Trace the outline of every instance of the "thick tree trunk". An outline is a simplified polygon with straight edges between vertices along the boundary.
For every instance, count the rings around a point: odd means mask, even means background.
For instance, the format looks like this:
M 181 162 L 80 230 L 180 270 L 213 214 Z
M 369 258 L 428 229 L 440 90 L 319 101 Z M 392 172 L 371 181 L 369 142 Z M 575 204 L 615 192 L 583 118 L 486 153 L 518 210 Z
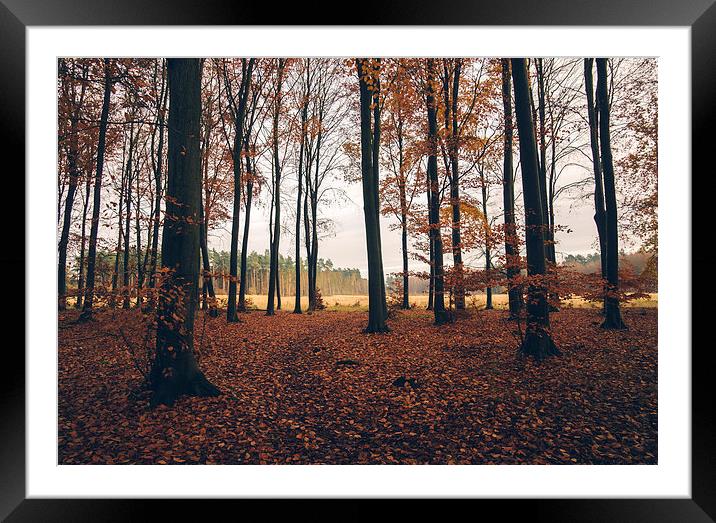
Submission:
M 361 157 L 361 167 L 368 267 L 369 317 L 366 332 L 385 332 L 389 330 L 386 324 L 387 314 L 387 305 L 385 301 L 385 290 L 381 248 L 378 199 L 378 165 L 373 164 L 375 155 L 379 147 L 379 143 L 374 143 L 375 138 L 380 136 L 379 132 L 380 120 L 375 118 L 376 112 L 371 110 L 372 105 L 379 100 L 379 92 L 376 87 L 378 74 L 366 59 L 357 58 L 356 62 L 360 93 Z M 370 80 L 373 91 L 369 86 Z
M 519 139 L 525 213 L 528 274 L 532 279 L 529 284 L 527 306 L 527 330 L 520 349 L 523 354 L 530 355 L 539 361 L 551 355 L 556 355 L 560 353 L 551 337 L 549 321 L 549 311 L 547 299 L 547 289 L 543 282 L 538 280 L 546 274 L 546 266 L 544 242 L 544 227 L 540 187 L 540 176 L 533 120 L 530 105 L 529 83 L 525 59 L 511 59 L 515 98 L 515 109 Z
M 626 328 L 621 316 L 619 299 L 618 246 L 618 221 L 614 171 L 610 140 L 610 113 L 607 83 L 607 58 L 597 58 L 597 100 L 598 98 L 601 157 L 603 170 L 606 217 L 606 259 L 607 289 L 604 312 L 605 316 L 602 327 L 606 329 L 622 329 Z
M 93 309 L 94 299 L 95 270 L 98 232 L 100 217 L 101 194 L 107 124 L 109 112 L 112 83 L 109 58 L 104 58 L 104 64 L 105 76 L 103 101 L 100 119 L 97 154 L 96 168 L 93 197 L 93 208 L 88 255 L 86 295 L 83 306 L 83 311 L 80 318 L 84 321 L 91 318 Z
M 502 59 L 502 91 L 504 114 L 503 182 L 503 193 L 505 236 L 505 260 L 508 285 L 509 310 L 511 319 L 517 319 L 523 306 L 522 289 L 513 282 L 520 272 L 520 260 L 515 220 L 513 166 L 512 156 L 513 140 L 513 126 L 510 66 L 510 59 Z
M 219 390 L 209 382 L 199 368 L 195 357 L 193 333 L 197 299 L 197 287 L 199 272 L 199 241 L 201 193 L 201 176 L 199 144 L 201 105 L 201 61 L 197 59 L 168 59 L 170 97 L 166 218 L 162 242 L 162 266 L 165 272 L 162 282 L 157 314 L 156 356 L 150 376 L 151 386 L 154 393 L 151 402 L 153 406 L 160 404 L 172 405 L 179 395 L 214 396 L 219 394 Z
M 594 98 L 593 65 L 594 59 L 585 57 L 584 62 L 585 90 L 586 88 L 588 117 L 590 132 L 590 140 L 595 184 L 594 189 L 595 212 L 594 219 L 597 230 L 600 248 L 600 263 L 602 280 L 607 281 L 606 218 L 606 212 L 600 155 L 599 136 L 599 120 Z M 605 299 L 606 297 L 606 286 L 605 288 Z
M 442 238 L 440 232 L 440 221 L 439 210 L 440 204 L 437 165 L 437 107 L 435 95 L 435 66 L 434 59 L 427 59 L 426 68 L 427 75 L 426 82 L 426 100 L 428 124 L 428 146 L 429 150 L 427 170 L 430 186 L 430 200 L 429 215 L 430 235 L 432 239 L 433 254 L 434 287 L 433 308 L 435 324 L 439 325 L 451 321 L 449 312 L 445 309 L 444 298 L 444 284 Z

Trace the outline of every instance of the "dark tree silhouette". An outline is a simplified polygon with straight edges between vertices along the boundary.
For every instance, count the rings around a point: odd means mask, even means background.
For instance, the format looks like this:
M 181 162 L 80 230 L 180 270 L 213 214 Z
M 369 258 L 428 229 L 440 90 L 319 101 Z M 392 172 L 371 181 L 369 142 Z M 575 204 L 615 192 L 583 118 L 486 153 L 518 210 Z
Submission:
M 526 231 L 526 241 L 529 284 L 527 306 L 527 329 L 520 349 L 523 354 L 532 356 L 539 361 L 551 355 L 561 354 L 551 338 L 549 320 L 549 310 L 547 298 L 547 288 L 543 279 L 546 273 L 546 265 L 544 239 L 544 227 L 539 176 L 540 178 L 535 129 L 530 104 L 529 82 L 525 59 L 511 59 L 512 72 L 515 96 L 515 112 L 519 139 Z
M 435 91 L 435 59 L 426 59 L 426 80 L 425 84 L 426 90 L 425 97 L 427 110 L 428 128 L 428 135 L 427 139 L 428 151 L 427 173 L 429 182 L 430 199 L 429 204 L 429 221 L 431 242 L 433 250 L 432 262 L 434 283 L 433 308 L 435 323 L 439 325 L 450 321 L 450 313 L 445 309 L 444 298 L 444 275 L 442 241 L 440 231 L 440 218 L 439 213 L 440 203 L 439 186 L 437 168 L 437 109 Z
M 356 62 L 360 94 L 361 160 L 361 168 L 368 263 L 369 321 L 365 332 L 385 332 L 389 330 L 386 324 L 387 310 L 381 248 L 378 195 L 378 179 L 379 167 L 377 159 L 379 149 L 380 127 L 378 100 L 380 85 L 378 81 L 378 73 L 376 65 L 367 59 L 356 58 Z
M 280 232 L 281 220 L 280 211 L 281 165 L 279 154 L 279 118 L 281 110 L 283 81 L 286 64 L 286 59 L 279 58 L 277 64 L 277 77 L 276 81 L 272 133 L 273 163 L 273 199 L 272 206 L 273 210 L 272 223 L 273 229 L 270 240 L 270 257 L 269 280 L 267 307 L 267 315 L 274 315 L 274 298 L 278 296 L 277 280 L 279 268 L 278 264 L 279 256 Z M 280 297 L 278 297 L 278 306 L 280 309 Z
M 168 59 L 169 93 L 168 160 L 166 210 L 162 240 L 162 280 L 157 311 L 156 355 L 150 375 L 150 382 L 153 392 L 152 405 L 164 404 L 172 405 L 179 395 L 214 396 L 219 394 L 218 389 L 207 380 L 199 368 L 195 357 L 193 336 L 195 315 L 198 296 L 200 208 L 201 202 L 201 174 L 199 145 L 201 106 L 201 59 Z
M 226 89 L 229 102 L 229 107 L 233 117 L 235 130 L 232 151 L 234 182 L 234 194 L 231 235 L 230 266 L 230 278 L 227 309 L 227 322 L 238 322 L 237 309 L 238 240 L 239 234 L 239 219 L 241 203 L 242 177 L 242 164 L 241 153 L 244 142 L 243 132 L 248 93 L 255 58 L 247 60 L 242 58 L 242 66 L 241 81 L 236 97 L 233 92 L 225 63 L 223 71 Z
M 506 273 L 508 280 L 508 292 L 510 317 L 514 319 L 518 317 L 523 306 L 522 290 L 512 282 L 519 275 L 520 269 L 519 251 L 517 241 L 515 220 L 513 164 L 512 152 L 513 144 L 513 123 L 510 69 L 510 59 L 502 59 L 502 93 L 504 113 L 504 138 L 503 161 L 503 196 L 505 233 Z
M 105 75 L 103 101 L 100 119 L 97 153 L 96 170 L 94 183 L 92 220 L 88 253 L 86 293 L 80 320 L 84 321 L 90 319 L 92 315 L 94 300 L 95 269 L 97 249 L 97 240 L 99 227 L 101 199 L 102 179 L 104 163 L 106 135 L 113 79 L 111 75 L 111 66 L 110 59 L 104 58 L 104 71 Z
M 593 70 L 594 58 L 584 58 L 584 71 L 588 118 L 590 133 L 590 141 L 595 184 L 594 189 L 594 194 L 595 210 L 594 219 L 597 229 L 600 248 L 600 262 L 602 279 L 606 280 L 607 276 L 606 269 L 606 261 L 607 257 L 606 248 L 606 215 L 602 174 L 599 147 L 599 120 L 594 97 Z
M 608 329 L 622 329 L 626 327 L 621 316 L 618 293 L 619 289 L 618 258 L 618 222 L 613 161 L 610 138 L 610 110 L 607 83 L 607 58 L 597 58 L 597 95 L 599 114 L 600 144 L 604 183 L 606 217 L 605 221 L 606 237 L 606 261 L 607 289 L 604 312 L 605 316 L 602 327 Z

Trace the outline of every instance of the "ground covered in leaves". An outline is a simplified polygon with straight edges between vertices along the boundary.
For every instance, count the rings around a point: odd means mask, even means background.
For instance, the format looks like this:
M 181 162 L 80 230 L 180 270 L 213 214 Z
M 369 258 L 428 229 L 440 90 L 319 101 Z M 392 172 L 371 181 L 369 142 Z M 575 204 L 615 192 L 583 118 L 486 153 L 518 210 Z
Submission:
M 363 334 L 367 313 L 326 311 L 300 315 L 281 312 L 271 318 L 258 311 L 241 316 L 241 323 L 228 325 L 224 318 L 198 317 L 196 331 L 202 369 L 224 394 L 216 398 L 181 398 L 173 408 L 149 409 L 150 393 L 141 387 L 145 349 L 141 312 L 109 311 L 97 313 L 95 321 L 75 325 L 76 312 L 60 315 L 59 344 L 59 463 L 64 464 L 322 464 L 654 464 L 657 458 L 657 309 L 624 310 L 627 331 L 602 331 L 597 310 L 566 309 L 552 315 L 554 338 L 564 355 L 539 364 L 517 356 L 518 332 L 504 311 L 474 311 L 449 326 L 433 327 L 429 312 L 413 311 L 396 314 L 389 334 Z

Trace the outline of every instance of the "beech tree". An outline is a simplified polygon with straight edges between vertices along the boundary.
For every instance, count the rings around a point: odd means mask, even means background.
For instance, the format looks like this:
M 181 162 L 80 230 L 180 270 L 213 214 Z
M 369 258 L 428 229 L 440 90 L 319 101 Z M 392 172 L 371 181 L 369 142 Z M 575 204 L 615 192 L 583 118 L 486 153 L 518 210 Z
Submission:
M 279 146 L 279 119 L 282 108 L 284 77 L 287 63 L 287 59 L 279 58 L 276 64 L 276 75 L 273 98 L 273 117 L 271 137 L 272 151 L 272 201 L 271 205 L 272 211 L 270 227 L 270 252 L 271 258 L 269 274 L 269 282 L 267 308 L 266 315 L 274 315 L 274 299 L 280 291 L 277 286 L 279 267 L 278 260 L 280 240 L 281 214 L 281 187 L 282 165 Z M 278 306 L 280 309 L 280 297 L 278 297 Z
M 80 178 L 79 167 L 79 125 L 82 112 L 87 84 L 88 69 L 86 64 L 80 64 L 81 71 L 77 71 L 77 65 L 75 61 L 59 60 L 59 74 L 63 91 L 64 105 L 67 109 L 66 117 L 69 121 L 69 137 L 66 157 L 67 157 L 69 183 L 65 201 L 62 229 L 58 249 L 58 290 L 59 310 L 66 310 L 66 280 L 67 256 L 71 219 L 75 195 Z
M 87 278 L 85 296 L 82 312 L 80 319 L 84 321 L 90 319 L 92 315 L 94 299 L 95 269 L 97 250 L 97 244 L 100 216 L 102 181 L 106 143 L 106 136 L 113 80 L 110 59 L 106 57 L 103 61 L 104 77 L 104 90 L 102 107 L 100 116 L 96 166 L 93 195 L 93 208 L 87 266 Z
M 377 101 L 380 94 L 380 61 L 376 59 L 356 58 L 356 65 L 359 83 L 360 103 L 361 157 L 361 172 L 368 265 L 369 319 L 366 332 L 385 332 L 389 330 L 386 324 L 387 314 L 387 307 L 381 248 L 380 220 L 379 216 L 380 208 L 378 199 L 379 187 L 380 116 L 380 111 Z
M 601 327 L 608 329 L 622 329 L 626 327 L 621 316 L 619 301 L 619 274 L 618 261 L 619 257 L 618 242 L 618 220 L 614 172 L 610 136 L 610 107 L 608 93 L 607 58 L 597 58 L 597 100 L 599 113 L 600 149 L 604 180 L 605 205 L 606 255 L 606 266 L 607 288 L 604 313 L 605 317 Z
M 597 229 L 600 252 L 601 275 L 603 280 L 607 279 L 606 266 L 607 255 L 606 246 L 606 214 L 604 198 L 604 191 L 600 156 L 599 135 L 599 119 L 594 97 L 593 69 L 594 59 L 584 58 L 584 72 L 588 119 L 590 134 L 590 141 L 594 179 L 594 198 L 595 210 L 594 219 Z
M 426 59 L 425 68 L 425 99 L 427 111 L 428 134 L 427 139 L 428 154 L 427 167 L 427 175 L 429 186 L 429 221 L 432 249 L 433 293 L 433 303 L 434 321 L 438 325 L 450 322 L 450 314 L 445 308 L 444 296 L 445 292 L 442 239 L 440 232 L 440 201 L 437 162 L 437 116 L 435 59 Z
M 199 147 L 201 109 L 201 87 L 202 61 L 198 59 L 167 59 L 169 85 L 168 159 L 166 211 L 162 239 L 162 280 L 157 311 L 156 355 L 150 375 L 150 382 L 153 393 L 151 405 L 166 404 L 172 406 L 179 395 L 214 396 L 219 395 L 219 389 L 209 382 L 199 368 L 194 351 L 194 321 L 198 297 L 200 208 L 201 204 L 201 163 Z
M 514 197 L 514 180 L 512 152 L 513 148 L 513 126 L 510 59 L 501 59 L 502 91 L 504 119 L 503 176 L 503 188 L 505 255 L 506 274 L 508 281 L 508 293 L 510 317 L 514 319 L 518 317 L 523 306 L 522 292 L 519 286 L 514 283 L 520 272 L 520 263 L 519 250 L 515 220 Z
M 242 160 L 241 155 L 244 143 L 243 129 L 249 88 L 255 58 L 250 59 L 241 59 L 241 72 L 238 90 L 234 91 L 232 79 L 226 63 L 223 64 L 223 74 L 230 111 L 234 122 L 234 136 L 232 148 L 233 169 L 234 175 L 234 200 L 232 217 L 231 240 L 230 278 L 227 311 L 227 322 L 238 322 L 236 311 L 238 260 L 239 219 L 241 203 L 242 179 Z
M 547 290 L 544 279 L 546 268 L 543 213 L 538 157 L 535 128 L 531 110 L 528 73 L 525 59 L 511 59 L 511 64 L 515 98 L 515 113 L 518 131 L 525 216 L 527 263 L 529 280 L 527 306 L 527 329 L 519 351 L 524 354 L 532 356 L 539 361 L 549 356 L 560 354 L 551 336 L 550 329 Z

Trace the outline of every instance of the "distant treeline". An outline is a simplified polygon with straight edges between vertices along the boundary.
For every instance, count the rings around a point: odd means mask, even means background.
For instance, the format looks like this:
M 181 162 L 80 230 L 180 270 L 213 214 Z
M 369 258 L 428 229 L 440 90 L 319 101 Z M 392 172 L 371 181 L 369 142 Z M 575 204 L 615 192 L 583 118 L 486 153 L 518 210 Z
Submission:
M 317 263 L 317 286 L 322 295 L 367 295 L 367 280 L 361 277 L 359 269 L 350 269 L 336 268 L 330 259 L 318 258 Z M 247 294 L 267 294 L 270 263 L 270 253 L 267 249 L 263 255 L 253 251 L 247 256 Z M 229 268 L 230 252 L 211 249 L 209 254 L 216 294 L 227 294 L 229 285 Z M 97 252 L 97 285 L 110 288 L 117 255 L 116 251 L 104 249 Z M 279 254 L 279 269 L 280 291 L 282 296 L 293 296 L 295 287 L 295 264 L 293 259 Z M 136 286 L 136 250 L 133 245 L 130 249 L 129 263 L 130 273 L 130 286 Z M 307 271 L 305 259 L 301 258 L 302 270 L 302 295 L 306 296 L 307 284 Z M 71 287 L 77 287 L 77 272 L 72 270 L 69 283 Z M 121 251 L 117 268 L 120 275 L 124 272 L 122 252 Z M 79 265 L 79 258 L 76 258 L 75 265 Z

